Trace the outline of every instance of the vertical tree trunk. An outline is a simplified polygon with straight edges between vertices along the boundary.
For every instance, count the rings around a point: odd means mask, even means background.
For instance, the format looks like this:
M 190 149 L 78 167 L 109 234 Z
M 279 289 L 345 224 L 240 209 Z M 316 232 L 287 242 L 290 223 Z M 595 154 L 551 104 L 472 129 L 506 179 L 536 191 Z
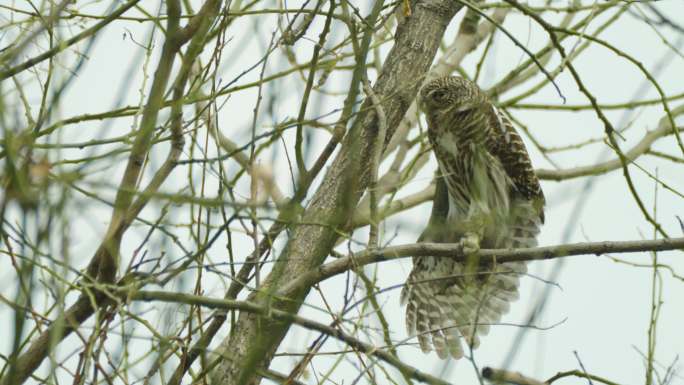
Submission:
M 319 266 L 330 252 L 339 234 L 351 219 L 353 210 L 369 183 L 370 159 L 378 129 L 377 117 L 371 102 L 367 99 L 363 104 L 352 127 L 345 137 L 341 150 L 299 221 L 300 225 L 292 224 L 288 243 L 279 257 L 271 273 L 264 281 L 259 292 L 251 295 L 250 300 L 262 304 L 267 303 L 280 310 L 296 313 L 308 293 L 308 288 L 293 295 L 287 300 L 270 299 L 266 293 L 275 293 L 279 285 Z M 398 25 L 394 45 L 387 57 L 373 90 L 380 100 L 387 119 L 387 141 L 391 137 L 415 96 L 433 60 L 447 25 L 462 5 L 455 0 L 416 0 L 411 3 L 412 13 Z M 219 351 L 223 358 L 213 373 L 214 383 L 225 385 L 256 383 L 255 368 L 268 366 L 277 348 L 291 324 L 247 313 L 241 313 L 230 337 L 223 341 Z

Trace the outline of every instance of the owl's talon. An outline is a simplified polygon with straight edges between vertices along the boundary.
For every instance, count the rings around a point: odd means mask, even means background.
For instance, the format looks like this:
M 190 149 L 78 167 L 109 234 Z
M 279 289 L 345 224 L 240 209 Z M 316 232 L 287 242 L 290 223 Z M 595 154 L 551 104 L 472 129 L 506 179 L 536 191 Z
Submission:
M 471 256 L 478 253 L 480 249 L 479 238 L 476 234 L 472 233 L 468 233 L 460 240 L 460 244 L 462 248 L 463 254 L 467 257 Z
M 461 238 L 460 242 L 465 258 L 465 267 L 464 274 L 465 281 L 470 287 L 470 284 L 474 283 L 477 275 L 479 262 L 478 253 L 480 249 L 480 237 L 475 233 L 468 232 Z

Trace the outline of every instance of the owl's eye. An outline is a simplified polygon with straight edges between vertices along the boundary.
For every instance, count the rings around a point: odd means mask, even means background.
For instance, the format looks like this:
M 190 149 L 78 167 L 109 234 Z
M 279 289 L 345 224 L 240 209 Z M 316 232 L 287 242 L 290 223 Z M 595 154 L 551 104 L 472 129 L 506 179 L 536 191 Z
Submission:
M 447 98 L 447 93 L 443 90 L 434 90 L 430 95 L 433 101 L 440 103 L 445 101 Z

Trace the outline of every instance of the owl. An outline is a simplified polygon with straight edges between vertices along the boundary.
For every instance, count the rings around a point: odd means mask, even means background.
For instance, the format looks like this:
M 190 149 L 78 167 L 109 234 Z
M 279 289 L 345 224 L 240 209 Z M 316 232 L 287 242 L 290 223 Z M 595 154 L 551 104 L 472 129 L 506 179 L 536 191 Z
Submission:
M 519 278 L 527 272 L 526 262 L 499 263 L 478 261 L 477 254 L 480 248 L 492 249 L 534 247 L 544 218 L 544 196 L 523 142 L 508 119 L 495 108 L 486 95 L 477 85 L 463 78 L 449 76 L 430 81 L 421 89 L 419 101 L 428 122 L 428 137 L 439 166 L 431 218 L 419 241 L 461 243 L 466 261 L 447 257 L 414 257 L 412 270 L 402 291 L 401 300 L 406 306 L 406 323 L 409 334 L 416 335 L 421 349 L 426 353 L 434 349 L 440 358 L 453 357 L 457 359 L 464 355 L 463 339 L 472 349 L 479 346 L 479 336 L 486 335 L 491 325 L 496 324 L 509 309 L 511 302 L 518 299 Z

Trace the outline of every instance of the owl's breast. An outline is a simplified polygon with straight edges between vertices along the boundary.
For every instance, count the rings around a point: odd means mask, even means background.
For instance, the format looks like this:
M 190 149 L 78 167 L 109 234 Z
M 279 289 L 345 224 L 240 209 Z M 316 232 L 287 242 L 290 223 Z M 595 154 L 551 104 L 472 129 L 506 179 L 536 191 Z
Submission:
M 510 210 L 510 200 L 509 193 L 512 186 L 512 182 L 498 159 L 492 156 L 483 148 L 477 145 L 473 145 L 469 147 L 460 147 L 458 151 L 444 151 L 448 148 L 435 149 L 438 154 L 438 161 L 441 172 L 445 179 L 449 193 L 449 210 L 447 216 L 447 223 L 454 231 L 454 236 L 458 239 L 464 233 L 470 231 L 482 233 L 483 239 L 490 240 L 492 244 L 498 243 L 497 239 L 503 235 L 500 227 L 509 222 Z M 443 144 L 452 150 L 458 147 L 449 144 L 449 138 L 447 134 L 443 138 Z

